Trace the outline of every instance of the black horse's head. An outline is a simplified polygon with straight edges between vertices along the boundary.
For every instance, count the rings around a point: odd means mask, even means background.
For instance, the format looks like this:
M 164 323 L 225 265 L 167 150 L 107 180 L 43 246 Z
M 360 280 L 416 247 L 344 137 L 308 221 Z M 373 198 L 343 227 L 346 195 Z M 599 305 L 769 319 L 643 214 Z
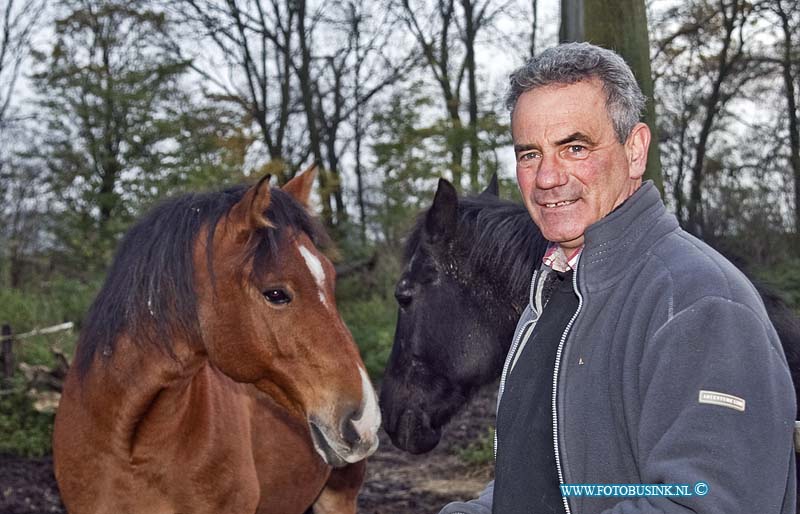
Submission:
M 453 185 L 441 179 L 432 206 L 418 221 L 409 237 L 405 251 L 405 268 L 397 284 L 395 294 L 399 308 L 394 344 L 385 372 L 381 396 L 384 426 L 396 446 L 412 453 L 421 453 L 431 450 L 439 442 L 442 427 L 479 387 L 495 380 L 511 341 L 515 325 L 527 295 L 527 287 L 536 257 L 544 251 L 544 241 L 523 207 L 497 198 L 497 179 L 478 197 L 459 200 Z

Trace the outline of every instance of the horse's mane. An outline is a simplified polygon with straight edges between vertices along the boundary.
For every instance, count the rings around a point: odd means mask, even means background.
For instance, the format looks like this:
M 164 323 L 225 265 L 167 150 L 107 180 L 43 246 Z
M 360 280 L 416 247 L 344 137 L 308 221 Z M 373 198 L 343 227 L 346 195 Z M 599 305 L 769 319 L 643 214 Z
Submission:
M 104 283 L 85 317 L 75 356 L 80 377 L 86 375 L 98 351 L 108 356 L 114 351 L 117 339 L 124 333 L 137 345 L 153 345 L 173 357 L 172 342 L 176 336 L 199 337 L 196 289 L 194 285 L 194 245 L 197 237 L 205 235 L 210 243 L 217 224 L 244 195 L 247 186 L 239 186 L 221 191 L 184 195 L 161 202 L 130 229 L 120 242 Z M 253 258 L 256 269 L 269 265 L 281 241 L 289 232 L 300 231 L 307 233 L 316 244 L 324 244 L 328 239 L 323 228 L 301 205 L 285 192 L 272 188 L 267 217 L 276 228 L 260 229 L 244 251 L 247 258 Z M 208 244 L 207 259 L 212 260 L 212 245 Z
M 510 300 L 526 297 L 530 286 L 531 274 L 544 255 L 548 244 L 532 220 L 524 205 L 487 194 L 458 199 L 458 219 L 454 237 L 459 256 L 465 257 L 465 261 L 459 261 L 459 265 L 471 271 L 502 280 L 504 289 L 510 287 Z M 407 263 L 420 243 L 424 232 L 426 210 L 417 219 L 409 235 L 405 248 L 404 258 Z

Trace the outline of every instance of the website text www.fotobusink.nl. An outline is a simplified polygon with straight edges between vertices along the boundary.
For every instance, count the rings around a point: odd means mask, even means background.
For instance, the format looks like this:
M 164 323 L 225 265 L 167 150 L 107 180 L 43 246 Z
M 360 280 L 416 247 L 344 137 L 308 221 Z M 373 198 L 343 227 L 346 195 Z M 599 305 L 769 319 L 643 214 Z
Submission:
M 698 482 L 694 484 L 564 484 L 560 485 L 562 496 L 620 497 L 672 497 L 705 496 L 709 491 L 709 485 L 704 482 Z

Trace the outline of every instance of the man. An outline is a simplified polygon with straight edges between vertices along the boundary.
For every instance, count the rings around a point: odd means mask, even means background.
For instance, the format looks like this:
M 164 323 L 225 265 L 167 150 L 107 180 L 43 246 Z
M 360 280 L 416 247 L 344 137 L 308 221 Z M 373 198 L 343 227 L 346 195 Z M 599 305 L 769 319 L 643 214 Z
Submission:
M 642 183 L 650 137 L 649 128 L 638 120 L 645 101 L 630 69 L 617 54 L 583 42 L 550 48 L 513 73 L 508 99 L 519 186 L 530 216 L 552 244 L 532 282 L 531 301 L 522 316 L 503 371 L 498 402 L 495 481 L 476 501 L 449 504 L 441 514 L 575 513 L 588 514 L 680 513 L 761 514 L 795 513 L 795 467 L 792 440 L 795 399 L 790 376 L 780 343 L 754 287 L 736 268 L 708 246 L 680 229 L 651 182 Z M 601 493 L 607 496 L 562 495 L 563 484 L 629 484 L 633 487 L 582 489 L 584 494 Z M 687 485 L 676 489 L 645 487 L 654 484 Z

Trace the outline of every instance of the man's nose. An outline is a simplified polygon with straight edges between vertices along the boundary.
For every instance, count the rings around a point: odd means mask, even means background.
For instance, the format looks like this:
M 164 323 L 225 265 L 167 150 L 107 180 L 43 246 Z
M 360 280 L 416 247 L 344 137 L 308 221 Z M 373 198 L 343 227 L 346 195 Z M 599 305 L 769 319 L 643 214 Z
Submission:
M 539 189 L 549 189 L 567 184 L 568 175 L 564 169 L 562 163 L 558 162 L 557 156 L 553 155 L 544 155 L 540 164 L 539 169 L 536 175 L 536 187 Z

